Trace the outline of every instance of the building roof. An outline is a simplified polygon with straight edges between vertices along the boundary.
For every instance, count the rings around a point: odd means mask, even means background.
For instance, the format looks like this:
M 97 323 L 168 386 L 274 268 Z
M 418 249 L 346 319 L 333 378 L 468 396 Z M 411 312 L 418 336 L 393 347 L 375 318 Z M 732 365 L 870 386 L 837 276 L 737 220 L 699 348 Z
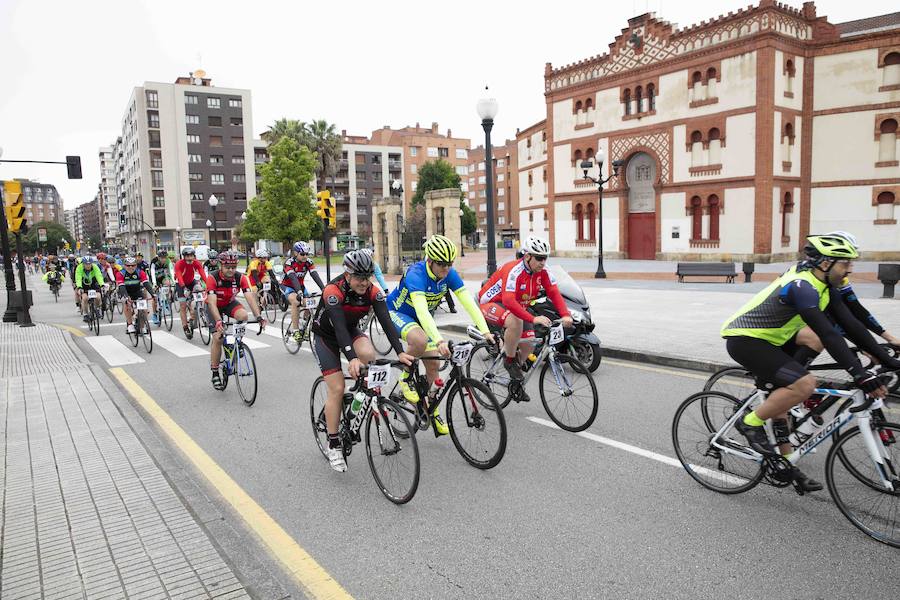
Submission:
M 836 24 L 841 36 L 844 37 L 885 30 L 895 29 L 900 28 L 900 12 L 896 12 L 887 14 L 866 18 Z

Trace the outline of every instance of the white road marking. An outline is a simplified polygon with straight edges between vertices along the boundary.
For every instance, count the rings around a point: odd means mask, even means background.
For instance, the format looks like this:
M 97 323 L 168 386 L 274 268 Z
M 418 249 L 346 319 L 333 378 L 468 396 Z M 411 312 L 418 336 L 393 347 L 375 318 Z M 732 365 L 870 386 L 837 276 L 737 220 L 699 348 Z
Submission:
M 101 357 L 111 366 L 118 366 L 130 364 L 144 363 L 145 359 L 139 356 L 128 347 L 113 336 L 104 335 L 100 336 L 87 336 L 84 338 Z
M 209 350 L 205 347 L 201 348 L 166 331 L 160 330 L 153 330 L 153 338 L 154 344 L 157 344 L 164 349 L 180 358 L 199 356 L 209 356 Z
M 255 339 L 256 333 L 252 331 L 251 336 L 244 335 L 242 339 L 245 345 L 252 349 L 256 349 L 267 348 L 271 345 L 261 342 L 260 342 Z

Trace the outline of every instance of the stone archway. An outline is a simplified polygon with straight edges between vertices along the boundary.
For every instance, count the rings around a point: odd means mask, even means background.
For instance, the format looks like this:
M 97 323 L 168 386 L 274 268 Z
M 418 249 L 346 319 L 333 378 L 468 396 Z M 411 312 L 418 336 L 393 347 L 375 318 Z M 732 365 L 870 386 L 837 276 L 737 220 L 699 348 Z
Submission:
M 657 231 L 656 214 L 656 185 L 658 172 L 656 160 L 647 152 L 637 152 L 629 158 L 625 171 L 628 192 L 627 205 L 627 256 L 631 259 L 656 259 Z

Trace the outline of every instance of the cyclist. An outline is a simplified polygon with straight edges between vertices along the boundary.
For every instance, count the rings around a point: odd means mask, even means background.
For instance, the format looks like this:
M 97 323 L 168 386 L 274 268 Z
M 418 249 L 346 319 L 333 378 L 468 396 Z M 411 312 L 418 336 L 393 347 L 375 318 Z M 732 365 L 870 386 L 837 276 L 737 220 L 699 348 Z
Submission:
M 67 258 L 65 262 L 65 266 L 69 273 L 70 280 L 71 280 L 74 288 L 74 273 L 79 263 L 74 254 L 70 253 Z
M 390 292 L 389 287 L 383 276 L 383 272 L 378 262 L 374 258 L 374 249 L 370 248 L 363 248 L 362 251 L 366 252 L 373 259 L 374 273 L 374 278 L 387 296 Z
M 335 471 L 344 472 L 346 468 L 338 432 L 345 386 L 340 357 L 342 352 L 349 362 L 348 370 L 351 377 L 358 377 L 363 366 L 375 358 L 375 350 L 367 336 L 358 327 L 359 321 L 372 309 L 379 320 L 401 362 L 408 365 L 412 364 L 413 357 L 403 352 L 398 335 L 391 325 L 383 291 L 371 283 L 370 279 L 374 272 L 373 261 L 369 254 L 359 251 L 351 251 L 345 255 L 343 261 L 344 273 L 331 281 L 324 289 L 320 306 L 312 326 L 313 334 L 312 349 L 327 385 L 327 397 L 325 409 L 326 425 L 329 445 L 326 453 L 331 466 Z
M 882 398 L 888 393 L 874 373 L 864 370 L 833 325 L 843 327 L 847 336 L 888 368 L 897 369 L 900 363 L 888 356 L 847 308 L 836 288 L 852 271 L 852 261 L 859 256 L 858 251 L 843 237 L 832 235 L 808 236 L 804 250 L 805 258 L 752 298 L 723 324 L 721 332 L 730 356 L 768 386 L 775 388 L 761 405 L 737 422 L 736 427 L 758 453 L 777 454 L 763 426 L 766 420 L 772 419 L 773 433 L 782 455 L 792 451 L 789 441 L 788 410 L 809 397 L 816 387 L 816 379 L 793 356 L 798 345 L 805 344 L 800 334 L 807 325 L 819 338 L 836 362 L 849 372 L 858 387 L 873 397 Z M 821 491 L 822 485 L 794 467 L 792 474 L 797 485 L 805 491 Z
M 169 258 L 167 250 L 157 250 L 157 256 L 151 260 L 149 268 L 149 277 L 155 291 L 158 292 L 159 288 L 165 286 L 171 286 L 174 279 L 174 264 Z M 159 317 L 157 313 L 157 308 L 156 295 L 154 292 L 153 301 L 153 309 L 152 320 L 154 325 L 159 325 Z
M 181 253 L 182 257 L 174 266 L 176 286 L 176 295 L 180 305 L 180 313 L 185 336 L 189 338 L 193 335 L 192 331 L 197 318 L 191 306 L 192 318 L 188 320 L 187 311 L 188 305 L 192 305 L 192 294 L 195 289 L 199 288 L 206 279 L 206 275 L 201 264 L 197 261 L 194 248 L 190 246 L 184 246 Z
M 529 344 L 520 344 L 524 332 L 526 337 L 533 337 L 534 324 L 547 328 L 551 326 L 551 320 L 545 316 L 534 316 L 527 310 L 527 306 L 544 291 L 560 315 L 564 328 L 573 325 L 570 313 L 557 287 L 555 278 L 545 267 L 550 251 L 548 242 L 536 236 L 528 236 L 522 246 L 523 254 L 521 259 L 515 259 L 505 264 L 488 279 L 481 288 L 479 296 L 480 308 L 485 318 L 490 324 L 504 329 L 505 366 L 512 380 L 522 381 L 524 377 L 519 362 L 529 354 Z M 517 347 L 521 345 L 521 359 L 516 359 Z
M 305 287 L 305 278 L 308 273 L 318 286 L 320 290 L 324 290 L 325 285 L 315 269 L 315 264 L 309 257 L 312 248 L 305 242 L 299 241 L 293 244 L 291 251 L 291 257 L 283 264 L 283 275 L 280 287 L 280 291 L 290 304 L 292 322 L 291 326 L 295 339 L 300 340 L 304 327 L 299 327 L 299 319 L 301 299 L 309 294 Z
M 42 277 L 42 281 L 49 284 L 52 288 L 54 285 L 59 286 L 65 277 L 66 271 L 59 262 L 48 262 L 46 272 Z
M 144 272 L 149 276 L 150 266 L 144 259 L 142 252 L 137 252 L 135 256 L 136 261 L 137 265 L 137 269 Z M 126 262 L 122 265 L 127 264 Z
M 220 266 L 219 263 L 218 254 L 217 250 L 211 249 L 207 251 L 207 259 L 203 265 L 204 269 L 207 273 L 218 270 Z
M 130 301 L 126 302 L 124 308 L 128 333 L 135 333 L 133 322 L 133 303 L 142 297 L 149 300 L 153 298 L 152 287 L 146 271 L 139 269 L 137 258 L 127 255 L 124 260 L 124 270 L 116 273 L 117 288 L 120 299 L 124 302 L 127 297 Z
M 75 282 L 78 299 L 80 303 L 84 322 L 90 322 L 88 310 L 88 297 L 85 291 L 92 289 L 99 292 L 104 281 L 103 273 L 99 266 L 91 256 L 85 256 L 76 269 L 75 274 Z
M 261 328 L 265 327 L 266 321 L 261 315 L 256 295 L 251 286 L 247 276 L 236 272 L 238 259 L 236 255 L 229 252 L 224 252 L 218 256 L 221 268 L 209 274 L 205 274 L 204 278 L 207 290 L 206 309 L 210 317 L 209 321 L 215 331 L 212 337 L 210 353 L 211 375 L 213 387 L 218 390 L 223 389 L 219 369 L 219 363 L 221 358 L 223 325 L 222 314 L 227 315 L 238 321 L 246 321 L 248 317 L 247 311 L 237 299 L 237 293 L 243 292 L 251 309 Z
M 257 291 L 261 290 L 264 281 L 269 281 L 268 272 L 273 270 L 273 264 L 269 257 L 269 251 L 263 248 L 256 250 L 256 258 L 250 262 L 247 270 L 247 274 L 252 285 L 256 287 Z
M 493 339 L 486 322 L 473 297 L 467 290 L 460 276 L 452 266 L 457 256 L 457 248 L 453 241 L 441 235 L 433 235 L 422 245 L 427 258 L 410 266 L 397 286 L 389 296 L 387 301 L 393 323 L 398 333 L 407 343 L 407 352 L 415 357 L 440 355 L 446 357 L 450 355 L 448 345 L 441 335 L 433 318 L 434 311 L 448 291 L 452 290 L 468 313 L 480 332 L 493 344 Z M 409 386 L 407 381 L 409 373 L 405 369 L 400 377 L 399 386 L 404 398 L 413 405 L 420 400 L 417 391 Z M 448 433 L 448 428 L 439 415 L 439 407 L 435 407 L 431 416 L 436 436 Z M 440 361 L 428 360 L 425 364 L 427 381 L 431 386 L 437 375 Z

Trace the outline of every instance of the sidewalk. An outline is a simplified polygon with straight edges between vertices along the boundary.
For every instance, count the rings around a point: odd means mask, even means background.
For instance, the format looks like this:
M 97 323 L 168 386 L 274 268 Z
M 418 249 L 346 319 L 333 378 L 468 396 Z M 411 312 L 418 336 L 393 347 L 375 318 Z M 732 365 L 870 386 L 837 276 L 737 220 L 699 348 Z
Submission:
M 74 347 L 67 333 L 43 324 L 27 329 L 0 323 L 0 474 L 2 486 L 0 589 L 4 598 L 206 598 L 249 598 L 248 593 L 125 420 L 94 369 Z

